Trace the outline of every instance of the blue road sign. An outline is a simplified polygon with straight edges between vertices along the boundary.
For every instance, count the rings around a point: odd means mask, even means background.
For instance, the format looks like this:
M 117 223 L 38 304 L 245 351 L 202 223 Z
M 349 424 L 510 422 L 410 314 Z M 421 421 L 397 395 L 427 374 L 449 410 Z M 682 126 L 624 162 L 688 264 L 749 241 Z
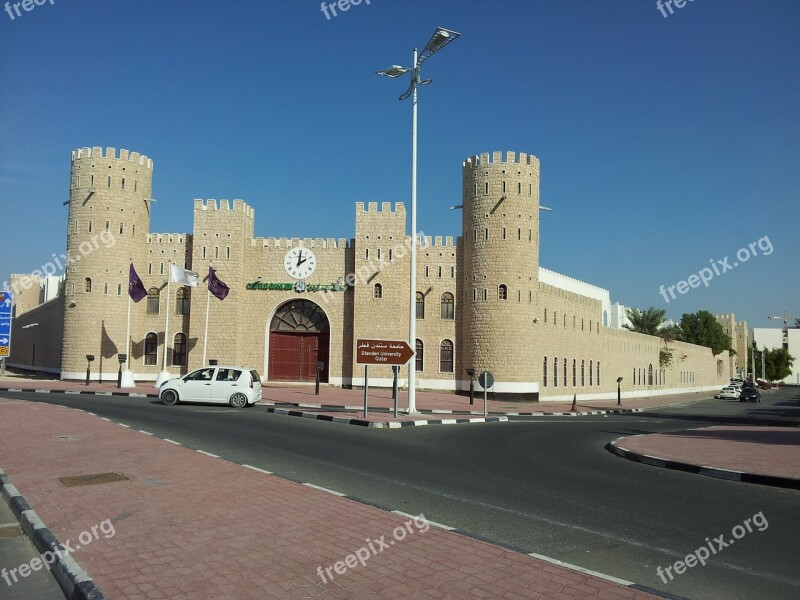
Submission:
M 13 304 L 13 293 L 6 291 L 0 291 L 0 358 L 6 358 L 10 356 L 11 338 L 12 306 Z

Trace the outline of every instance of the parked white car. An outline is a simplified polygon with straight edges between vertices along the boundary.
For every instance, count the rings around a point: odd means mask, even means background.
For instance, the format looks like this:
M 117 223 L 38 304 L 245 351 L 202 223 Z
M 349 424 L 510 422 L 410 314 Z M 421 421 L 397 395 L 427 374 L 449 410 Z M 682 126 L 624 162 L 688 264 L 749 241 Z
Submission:
M 739 400 L 740 392 L 736 387 L 732 386 L 727 386 L 722 389 L 718 395 L 718 398 L 725 399 L 735 399 Z
M 241 408 L 257 403 L 261 398 L 261 380 L 257 371 L 246 367 L 224 366 L 209 366 L 194 371 L 180 378 L 171 379 L 163 383 L 159 390 L 159 397 L 164 405 L 173 405 L 181 402 L 226 403 L 235 408 Z

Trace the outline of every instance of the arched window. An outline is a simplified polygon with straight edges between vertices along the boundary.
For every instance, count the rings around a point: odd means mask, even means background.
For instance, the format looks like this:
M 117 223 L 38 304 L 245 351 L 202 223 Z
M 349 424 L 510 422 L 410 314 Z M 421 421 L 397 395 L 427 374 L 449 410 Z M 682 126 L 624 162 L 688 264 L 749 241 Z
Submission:
M 558 357 L 554 357 L 553 362 L 553 386 L 554 388 L 558 387 Z
M 375 285 L 374 283 L 374 290 L 373 295 L 374 299 L 382 299 L 382 286 L 380 283 L 376 283 Z
M 440 372 L 445 373 L 454 373 L 454 345 L 452 341 L 447 338 L 440 343 Z
M 500 284 L 498 287 L 498 299 L 501 300 L 507 300 L 508 294 L 507 290 L 507 286 L 504 284 Z
M 546 356 L 545 356 L 543 360 L 543 387 L 547 388 L 548 384 L 548 360 Z M 546 314 L 546 310 L 545 308 L 545 312 Z
M 564 387 L 568 387 L 568 362 L 567 358 L 564 358 L 563 363 L 563 383 Z
M 421 292 L 416 292 L 416 319 L 424 319 L 425 309 L 425 295 Z
M 149 315 L 159 315 L 160 293 L 158 288 L 153 287 L 148 290 L 147 297 L 147 304 L 146 313 Z
M 424 344 L 420 339 L 416 339 L 415 348 L 415 370 L 418 372 L 422 372 L 424 368 Z
M 602 323 L 604 327 L 608 327 L 608 315 L 607 311 L 603 311 L 603 321 Z
M 577 363 L 576 359 L 573 359 L 572 370 L 572 375 L 573 373 L 572 379 L 573 379 L 572 383 L 573 387 L 577 387 Z
M 173 366 L 187 366 L 187 338 L 185 334 L 181 333 L 178 333 L 174 336 L 172 362 Z
M 553 313 L 553 324 L 556 325 L 557 325 L 557 311 L 554 310 Z
M 593 361 L 590 360 L 589 365 L 589 386 L 593 386 Z
M 636 368 L 634 368 L 633 371 L 632 381 L 634 386 L 636 385 Z
M 547 323 L 548 321 L 548 315 L 546 307 L 544 310 L 544 323 Z
M 601 384 L 601 377 L 600 362 L 599 360 L 596 364 L 596 383 L 599 387 Z
M 441 319 L 446 320 L 454 320 L 454 295 L 450 293 L 443 293 L 441 299 Z
M 563 325 L 566 329 L 567 323 L 567 317 L 566 313 L 564 313 L 563 318 Z
M 156 333 L 151 332 L 146 335 L 144 347 L 144 364 L 147 366 L 153 366 L 157 365 L 157 359 L 158 337 Z
M 189 314 L 190 300 L 190 293 L 189 289 L 185 288 L 181 288 L 177 291 L 176 298 L 176 314 L 179 316 L 185 316 Z
M 585 328 L 584 324 L 584 320 L 582 317 L 581 324 L 581 330 L 583 331 Z
M 581 364 L 581 387 L 585 387 L 585 359 L 582 359 Z
M 573 324 L 573 329 L 576 329 L 576 317 L 577 316 L 573 315 L 572 326 Z
M 92 292 L 92 282 L 91 278 L 87 277 L 86 279 L 85 277 L 85 292 L 90 293 Z

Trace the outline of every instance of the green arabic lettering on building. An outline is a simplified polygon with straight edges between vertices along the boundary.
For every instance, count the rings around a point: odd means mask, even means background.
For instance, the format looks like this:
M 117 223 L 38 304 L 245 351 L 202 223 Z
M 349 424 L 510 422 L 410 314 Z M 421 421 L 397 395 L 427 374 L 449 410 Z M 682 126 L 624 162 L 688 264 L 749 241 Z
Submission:
M 246 284 L 246 290 L 253 290 L 282 291 L 292 291 L 296 285 L 292 283 L 283 283 L 255 281 Z M 347 290 L 347 283 L 336 283 L 324 285 L 322 284 L 316 284 L 308 285 L 304 290 L 308 292 L 343 292 Z

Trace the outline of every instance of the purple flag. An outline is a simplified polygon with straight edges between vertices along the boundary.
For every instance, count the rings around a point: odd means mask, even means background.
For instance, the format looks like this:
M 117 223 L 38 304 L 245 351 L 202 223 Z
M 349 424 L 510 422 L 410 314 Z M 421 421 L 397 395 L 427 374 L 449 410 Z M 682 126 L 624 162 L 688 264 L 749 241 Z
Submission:
M 208 285 L 208 289 L 210 293 L 222 301 L 226 298 L 230 291 L 228 286 L 216 276 L 215 270 L 211 267 L 209 267 Z
M 129 295 L 134 302 L 138 302 L 148 295 L 141 280 L 135 270 L 133 263 L 131 263 L 129 273 Z

